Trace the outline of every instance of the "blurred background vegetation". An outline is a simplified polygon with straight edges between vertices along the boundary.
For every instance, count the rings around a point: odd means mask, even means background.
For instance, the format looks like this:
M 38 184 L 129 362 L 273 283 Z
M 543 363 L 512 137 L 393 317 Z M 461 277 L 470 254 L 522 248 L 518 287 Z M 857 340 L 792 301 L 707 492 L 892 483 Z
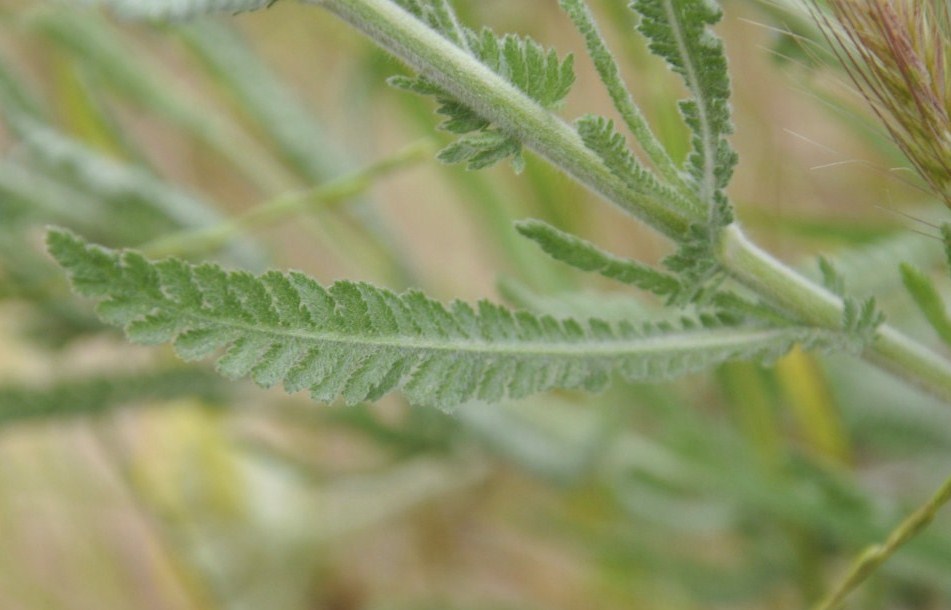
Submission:
M 825 590 L 861 547 L 879 539 L 948 475 L 951 453 L 951 411 L 854 360 L 792 353 L 771 370 L 740 363 L 666 385 L 614 385 L 601 396 L 559 392 L 515 404 L 471 405 L 451 413 L 407 407 L 398 397 L 350 409 L 220 380 L 208 367 L 181 365 L 168 348 L 135 348 L 97 322 L 88 304 L 73 297 L 42 251 L 43 226 L 60 224 L 110 246 L 132 246 L 258 270 L 270 267 L 302 269 L 322 280 L 360 278 L 393 288 L 419 287 L 442 299 L 487 297 L 524 308 L 610 317 L 651 316 L 656 304 L 609 283 L 560 266 L 517 237 L 510 220 L 538 216 L 626 255 L 654 261 L 668 251 L 665 243 L 532 157 L 519 177 L 506 166 L 473 173 L 432 160 L 443 142 L 431 103 L 387 88 L 384 78 L 404 68 L 320 10 L 283 1 L 265 12 L 172 25 L 121 24 L 104 13 L 51 2 L 0 0 L 0 549 L 0 609 L 12 610 L 281 608 L 285 610 L 780 609 L 805 607 Z M 896 267 L 902 259 L 926 268 L 941 264 L 941 246 L 901 213 L 924 219 L 942 216 L 896 166 L 906 165 L 824 52 L 802 8 L 781 1 L 727 0 L 721 32 L 731 59 L 740 167 L 731 189 L 741 220 L 764 244 L 813 275 L 817 253 L 837 261 L 854 293 L 878 295 L 894 323 L 916 330 Z M 951 523 L 946 515 L 884 567 L 853 600 L 855 608 L 951 608 Z M 553 0 L 456 2 L 467 24 L 523 33 L 577 56 L 578 80 L 562 116 L 612 112 L 579 40 Z M 620 0 L 592 0 L 640 104 L 675 157 L 685 155 L 687 137 L 675 111 L 679 85 L 633 34 L 634 16 Z M 805 40 L 779 34 L 790 27 Z

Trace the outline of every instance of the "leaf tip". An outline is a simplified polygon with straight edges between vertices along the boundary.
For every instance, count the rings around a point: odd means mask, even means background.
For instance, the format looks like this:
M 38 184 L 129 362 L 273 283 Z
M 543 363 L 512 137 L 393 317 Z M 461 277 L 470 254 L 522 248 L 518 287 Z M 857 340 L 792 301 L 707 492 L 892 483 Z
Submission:
M 83 246 L 83 241 L 75 234 L 67 229 L 53 225 L 46 226 L 46 236 L 45 240 L 47 251 L 56 261 L 62 264 L 64 258 L 68 258 L 70 254 Z
M 526 218 L 514 222 L 513 225 L 517 232 L 523 236 L 532 239 L 536 236 L 540 235 L 546 225 L 542 221 L 532 218 Z

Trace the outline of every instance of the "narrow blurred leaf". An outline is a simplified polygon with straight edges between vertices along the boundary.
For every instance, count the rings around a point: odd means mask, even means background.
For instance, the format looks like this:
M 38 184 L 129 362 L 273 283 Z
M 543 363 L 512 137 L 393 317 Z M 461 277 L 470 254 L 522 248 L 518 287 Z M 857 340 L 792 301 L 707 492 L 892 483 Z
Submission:
M 138 19 L 182 19 L 215 12 L 236 13 L 260 9 L 271 5 L 277 0 L 81 0 L 87 4 L 96 4 L 103 5 L 115 10 L 122 17 Z
M 166 370 L 152 371 L 104 376 L 92 376 L 76 380 L 61 379 L 48 386 L 0 385 L 0 426 L 22 421 L 54 420 L 65 417 L 97 415 L 125 405 L 141 405 L 178 397 L 199 396 L 206 400 L 220 399 L 225 393 L 225 385 L 220 378 L 208 371 L 191 368 L 174 368 Z
M 821 367 L 815 357 L 800 350 L 795 349 L 777 362 L 776 374 L 787 403 L 792 411 L 802 435 L 817 454 L 838 464 L 849 464 L 852 460 L 850 443 L 833 395 L 830 390 Z
M 938 335 L 945 344 L 951 345 L 951 318 L 949 318 L 945 303 L 935 287 L 931 279 L 926 274 L 909 264 L 903 262 L 900 266 L 901 274 L 904 285 L 921 312 Z

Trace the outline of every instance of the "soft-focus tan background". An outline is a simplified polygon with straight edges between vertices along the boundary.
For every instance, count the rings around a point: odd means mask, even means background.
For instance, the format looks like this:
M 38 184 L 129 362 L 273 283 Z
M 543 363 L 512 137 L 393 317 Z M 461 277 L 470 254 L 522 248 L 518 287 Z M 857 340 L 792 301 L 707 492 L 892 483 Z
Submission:
M 99 328 L 46 262 L 40 246 L 44 224 L 66 224 L 115 245 L 138 246 L 160 237 L 145 222 L 107 216 L 93 228 L 70 223 L 70 213 L 0 205 L 0 255 L 0 414 L 0 524 L 0 608 L 5 610 L 222 609 L 401 610 L 803 608 L 820 593 L 862 545 L 879 538 L 946 473 L 951 423 L 943 408 L 845 359 L 795 354 L 770 371 L 742 363 L 669 385 L 617 385 L 599 397 L 565 393 L 449 414 L 408 408 L 397 396 L 357 409 L 322 405 L 242 383 L 220 383 L 202 367 L 186 381 L 170 349 L 129 347 L 117 334 Z M 633 312 L 632 294 L 613 284 L 560 267 L 515 235 L 510 222 L 539 216 L 622 254 L 655 261 L 670 251 L 666 243 L 529 155 L 527 172 L 517 177 L 506 164 L 477 173 L 438 164 L 431 153 L 446 142 L 431 103 L 388 88 L 383 81 L 402 67 L 318 8 L 281 1 L 270 10 L 218 20 L 236 31 L 325 135 L 313 145 L 326 159 L 323 179 L 285 161 L 267 123 L 258 122 L 228 76 L 210 69 L 179 27 L 130 24 L 62 3 L 0 0 L 0 55 L 7 84 L 0 88 L 0 193 L 11 201 L 39 197 L 47 179 L 85 201 L 126 200 L 81 173 L 90 157 L 150 172 L 162 183 L 197 195 L 233 216 L 280 195 L 357 171 L 414 143 L 426 150 L 349 198 L 239 233 L 236 240 L 255 244 L 264 265 L 302 269 L 322 280 L 360 278 L 399 289 L 416 286 L 441 299 L 486 297 L 565 313 L 595 307 L 609 315 Z M 729 193 L 749 231 L 785 259 L 814 268 L 812 257 L 857 249 L 844 263 L 855 289 L 881 293 L 897 323 L 906 325 L 907 302 L 896 296 L 898 259 L 937 263 L 941 250 L 895 212 L 942 217 L 891 168 L 901 163 L 833 66 L 806 67 L 771 29 L 795 24 L 803 15 L 772 3 L 730 0 L 718 32 L 726 42 L 734 82 L 735 144 L 742 158 Z M 466 24 L 522 33 L 576 56 L 577 82 L 561 114 L 568 120 L 588 112 L 614 115 L 578 37 L 553 0 L 456 1 Z M 634 17 L 619 0 L 592 2 L 637 99 L 675 156 L 685 155 L 686 139 L 673 103 L 684 91 L 634 34 Z M 951 543 L 945 519 L 869 586 L 855 608 L 948 608 Z M 12 122 L 22 110 L 8 94 L 20 87 L 40 101 L 47 127 L 86 148 L 75 166 L 28 144 Z M 48 402 L 49 417 L 11 415 Z M 229 254 L 185 251 L 195 258 Z M 17 175 L 28 185 L 14 197 Z M 123 51 L 110 56 L 96 42 Z

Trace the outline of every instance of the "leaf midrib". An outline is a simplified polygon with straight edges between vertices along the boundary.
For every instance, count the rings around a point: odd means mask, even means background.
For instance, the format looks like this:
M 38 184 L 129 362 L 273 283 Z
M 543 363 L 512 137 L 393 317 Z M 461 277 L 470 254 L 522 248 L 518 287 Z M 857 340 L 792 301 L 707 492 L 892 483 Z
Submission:
M 379 335 L 343 334 L 337 331 L 312 331 L 254 324 L 217 318 L 185 311 L 180 315 L 203 323 L 253 333 L 319 342 L 384 349 L 461 353 L 490 356 L 499 355 L 537 356 L 583 358 L 592 355 L 603 357 L 642 356 L 665 352 L 693 352 L 702 349 L 719 349 L 765 347 L 772 341 L 789 340 L 794 338 L 791 329 L 705 329 L 701 331 L 683 332 L 637 338 L 600 341 L 560 342 L 513 339 L 494 341 L 482 339 L 451 339 L 435 340 L 405 335 Z
M 716 153 L 713 147 L 713 135 L 707 111 L 706 99 L 700 86 L 697 72 L 687 45 L 678 19 L 671 0 L 663 0 L 665 10 L 679 52 L 683 60 L 689 89 L 693 92 L 696 99 L 700 123 L 701 139 L 704 151 L 703 156 L 703 179 L 700 195 L 702 200 L 712 206 L 712 199 L 715 188 L 715 172 L 714 165 Z

